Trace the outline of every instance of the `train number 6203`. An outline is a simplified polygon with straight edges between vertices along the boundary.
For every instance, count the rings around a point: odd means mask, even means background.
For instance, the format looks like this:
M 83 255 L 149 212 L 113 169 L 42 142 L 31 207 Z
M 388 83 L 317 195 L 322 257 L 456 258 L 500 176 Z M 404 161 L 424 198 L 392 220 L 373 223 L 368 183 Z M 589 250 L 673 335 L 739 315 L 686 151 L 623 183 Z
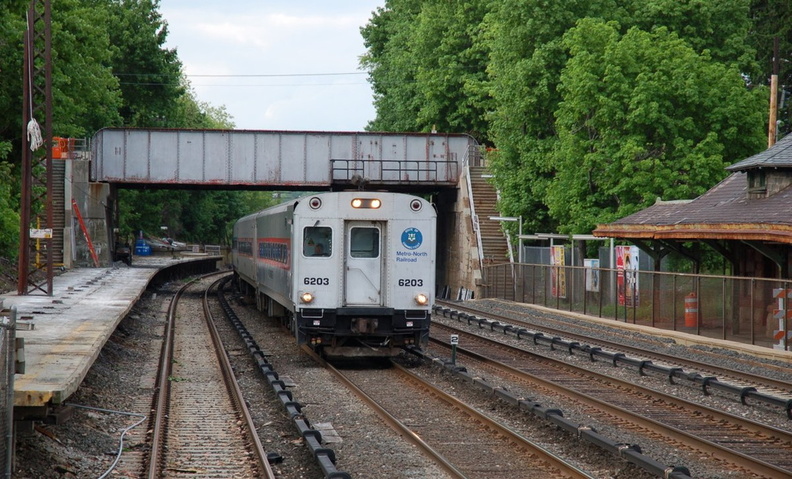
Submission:
M 329 285 L 329 278 L 315 277 L 307 277 L 305 278 L 304 279 L 304 284 L 307 285 Z
M 419 286 L 417 287 L 423 286 L 423 280 L 421 279 L 399 279 L 398 282 L 398 286 Z

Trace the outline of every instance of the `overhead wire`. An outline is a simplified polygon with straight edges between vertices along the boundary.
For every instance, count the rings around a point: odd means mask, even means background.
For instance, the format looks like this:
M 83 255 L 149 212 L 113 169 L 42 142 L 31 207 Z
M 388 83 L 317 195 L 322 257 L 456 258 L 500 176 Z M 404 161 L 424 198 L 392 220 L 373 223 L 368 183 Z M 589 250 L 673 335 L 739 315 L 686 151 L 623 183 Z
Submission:
M 293 73 L 271 74 L 185 74 L 181 74 L 149 73 L 113 73 L 117 76 L 164 76 L 179 77 L 183 76 L 188 77 L 302 77 L 325 76 L 363 75 L 368 74 L 368 72 L 327 72 L 325 73 Z
M 172 78 L 176 80 L 183 78 L 221 78 L 236 79 L 259 78 L 310 78 L 334 76 L 352 76 L 367 75 L 369 72 L 322 72 L 318 73 L 287 73 L 265 74 L 184 74 L 180 75 L 160 73 L 114 73 L 114 75 L 120 78 L 127 77 L 159 77 Z M 363 82 L 346 82 L 342 83 L 297 83 L 263 84 L 193 84 L 190 86 L 201 87 L 289 87 L 312 86 L 338 86 L 361 85 L 366 84 Z M 120 81 L 119 85 L 160 86 L 174 85 L 174 81 Z

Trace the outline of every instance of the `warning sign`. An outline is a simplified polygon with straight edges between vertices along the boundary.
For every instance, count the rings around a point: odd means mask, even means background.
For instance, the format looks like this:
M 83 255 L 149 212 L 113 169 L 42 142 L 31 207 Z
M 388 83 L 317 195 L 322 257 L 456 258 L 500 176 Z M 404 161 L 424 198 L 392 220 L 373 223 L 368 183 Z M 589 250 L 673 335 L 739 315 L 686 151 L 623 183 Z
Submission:
M 30 238 L 35 239 L 52 239 L 52 228 L 41 229 L 37 229 L 31 228 L 30 231 Z

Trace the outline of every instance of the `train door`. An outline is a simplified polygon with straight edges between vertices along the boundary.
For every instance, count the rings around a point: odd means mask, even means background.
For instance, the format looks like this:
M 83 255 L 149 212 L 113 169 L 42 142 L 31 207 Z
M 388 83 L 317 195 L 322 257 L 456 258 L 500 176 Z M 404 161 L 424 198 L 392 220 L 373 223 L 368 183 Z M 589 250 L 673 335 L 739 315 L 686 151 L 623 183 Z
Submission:
M 345 223 L 345 281 L 344 292 L 346 305 L 382 305 L 382 238 L 385 224 L 381 222 L 370 222 L 350 221 Z

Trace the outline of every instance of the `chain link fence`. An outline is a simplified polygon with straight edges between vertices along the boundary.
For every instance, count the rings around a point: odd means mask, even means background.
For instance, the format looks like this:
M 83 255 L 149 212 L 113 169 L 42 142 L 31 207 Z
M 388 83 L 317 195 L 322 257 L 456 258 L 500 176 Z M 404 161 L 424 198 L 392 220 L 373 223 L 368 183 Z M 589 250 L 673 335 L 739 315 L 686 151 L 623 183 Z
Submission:
M 787 318 L 792 318 L 792 281 L 757 278 L 691 274 L 547 264 L 507 264 L 484 267 L 482 297 L 504 299 L 630 323 L 695 334 L 708 337 L 785 350 L 790 349 L 790 329 Z

